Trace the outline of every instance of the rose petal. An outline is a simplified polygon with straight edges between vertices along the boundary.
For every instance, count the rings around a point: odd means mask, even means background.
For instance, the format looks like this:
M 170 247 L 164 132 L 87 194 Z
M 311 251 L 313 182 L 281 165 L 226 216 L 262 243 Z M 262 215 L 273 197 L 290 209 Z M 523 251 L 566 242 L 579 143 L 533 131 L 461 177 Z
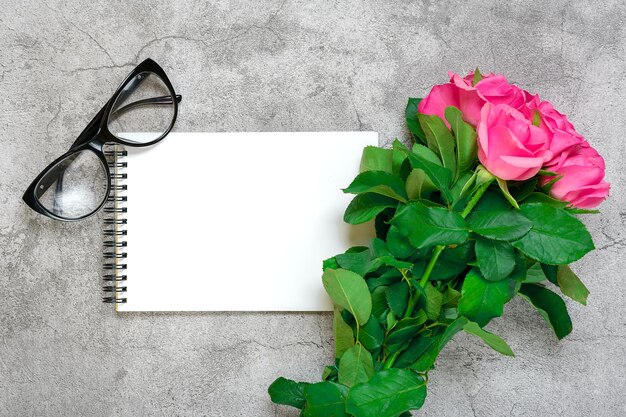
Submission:
M 510 164 L 517 167 L 524 168 L 533 168 L 540 167 L 536 169 L 538 172 L 543 162 L 543 158 L 537 157 L 528 157 L 510 156 L 504 155 L 499 158 Z

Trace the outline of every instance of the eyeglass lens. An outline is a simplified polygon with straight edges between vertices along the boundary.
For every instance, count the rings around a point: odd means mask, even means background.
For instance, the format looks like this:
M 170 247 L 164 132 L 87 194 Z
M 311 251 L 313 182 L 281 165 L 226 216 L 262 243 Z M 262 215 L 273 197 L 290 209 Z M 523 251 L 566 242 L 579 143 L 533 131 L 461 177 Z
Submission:
M 49 169 L 36 185 L 35 194 L 39 202 L 44 208 L 58 217 L 70 220 L 85 217 L 98 209 L 107 197 L 108 180 L 106 170 L 102 161 L 93 151 L 86 149 L 69 155 Z
M 163 80 L 155 74 L 150 72 L 141 72 L 128 82 L 115 100 L 108 118 L 108 129 L 116 137 L 130 144 L 151 142 L 162 137 L 171 125 L 175 116 L 175 99 Z

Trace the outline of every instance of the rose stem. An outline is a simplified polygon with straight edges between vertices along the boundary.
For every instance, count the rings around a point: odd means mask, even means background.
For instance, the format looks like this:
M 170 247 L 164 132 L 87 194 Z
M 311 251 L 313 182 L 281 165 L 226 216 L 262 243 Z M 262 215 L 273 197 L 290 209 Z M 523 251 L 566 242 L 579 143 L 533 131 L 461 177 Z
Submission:
M 423 275 L 419 283 L 419 284 L 423 289 L 428 281 L 436 263 L 439 257 L 445 248 L 445 245 L 437 245 L 434 249 Z M 462 218 L 466 218 L 478 202 L 491 183 L 493 181 L 489 181 L 478 188 L 464 209 L 461 213 Z M 403 318 L 406 318 L 411 316 L 422 293 L 416 290 L 412 295 L 405 311 Z M 402 350 L 401 348 L 386 360 L 384 367 L 386 369 L 390 369 Z

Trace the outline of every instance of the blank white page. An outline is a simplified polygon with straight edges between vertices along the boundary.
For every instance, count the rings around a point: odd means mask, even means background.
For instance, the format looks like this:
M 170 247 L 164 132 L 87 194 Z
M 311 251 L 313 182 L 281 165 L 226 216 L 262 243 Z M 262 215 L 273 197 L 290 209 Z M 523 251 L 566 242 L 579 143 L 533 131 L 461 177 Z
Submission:
M 118 311 L 329 311 L 333 308 L 321 285 L 322 261 L 355 245 L 367 245 L 374 234 L 372 224 L 349 226 L 341 218 L 352 197 L 341 192 L 357 174 L 362 150 L 366 145 L 378 145 L 377 132 L 320 132 L 316 133 L 172 133 L 157 145 L 145 148 L 127 148 L 127 259 L 126 303 L 118 305 Z

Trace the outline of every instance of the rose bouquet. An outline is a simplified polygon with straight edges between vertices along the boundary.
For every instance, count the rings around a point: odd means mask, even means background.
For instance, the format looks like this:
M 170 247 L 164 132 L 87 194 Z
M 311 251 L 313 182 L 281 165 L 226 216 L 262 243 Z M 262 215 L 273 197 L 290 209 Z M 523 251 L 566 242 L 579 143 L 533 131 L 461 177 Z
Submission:
M 333 321 L 336 362 L 324 368 L 322 382 L 308 383 L 279 378 L 268 389 L 273 402 L 299 408 L 303 417 L 391 417 L 406 416 L 424 404 L 428 374 L 444 346 L 460 331 L 476 336 L 501 354 L 514 355 L 504 339 L 484 329 L 491 320 L 502 315 L 504 305 L 515 296 L 524 298 L 542 314 L 560 340 L 572 331 L 572 323 L 560 293 L 585 305 L 589 291 L 568 266 L 594 248 L 591 236 L 574 214 L 589 213 L 607 197 L 610 185 L 604 181 L 604 160 L 553 105 L 506 81 L 502 75 L 483 75 L 477 70 L 464 78 L 453 73 L 449 83 L 434 86 L 425 99 L 409 99 L 405 117 L 414 142 L 410 148 L 396 140 L 391 149 L 368 147 L 363 151 L 359 176 L 343 191 L 356 195 L 345 211 L 344 220 L 352 225 L 375 220 L 376 236 L 369 247 L 354 247 L 323 262 L 323 285 L 336 306 Z

